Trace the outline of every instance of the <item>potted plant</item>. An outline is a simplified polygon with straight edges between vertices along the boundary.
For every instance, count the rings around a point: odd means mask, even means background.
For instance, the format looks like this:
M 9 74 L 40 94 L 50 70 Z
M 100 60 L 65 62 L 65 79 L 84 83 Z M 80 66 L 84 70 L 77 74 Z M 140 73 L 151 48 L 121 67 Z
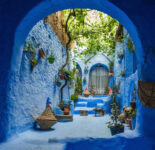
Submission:
M 119 108 L 116 103 L 115 96 L 114 94 L 113 96 L 113 103 L 111 105 L 111 109 L 112 115 L 111 116 L 112 122 L 107 122 L 108 126 L 108 128 L 110 128 L 112 136 L 113 135 L 118 134 L 124 132 L 124 126 L 120 121 L 119 123 L 119 118 L 120 112 Z
M 51 54 L 48 58 L 48 61 L 51 65 L 52 63 L 53 65 L 55 58 L 53 54 Z
M 135 108 L 132 112 L 131 117 L 132 129 L 135 129 L 136 123 L 136 110 Z
M 125 70 L 122 70 L 120 74 L 120 76 L 125 77 L 126 73 Z
M 83 93 L 85 97 L 89 97 L 90 93 L 91 94 L 88 90 L 87 87 Z
M 136 89 L 134 89 L 131 96 L 132 96 L 132 98 L 130 104 L 132 108 L 132 109 L 136 109 Z
M 93 95 L 97 94 L 96 93 L 94 89 L 94 85 L 91 85 L 90 88 L 90 93 Z
M 109 67 L 110 71 L 108 75 L 110 77 L 114 76 L 113 70 L 114 62 L 115 61 L 110 61 L 109 63 Z
M 109 93 L 109 89 L 108 84 L 105 88 L 105 95 L 108 95 Z
M 70 112 L 71 100 L 67 101 L 69 102 L 64 103 L 64 115 L 69 115 Z
M 59 78 L 55 77 L 55 83 L 59 88 L 61 85 L 61 81 L 60 83 Z
M 58 105 L 63 112 L 64 110 L 64 106 L 65 102 L 64 101 L 60 101 L 59 105 Z
M 35 59 L 37 58 L 32 58 L 30 61 L 31 66 L 31 70 L 32 72 L 34 68 L 37 64 L 39 62 Z
M 78 96 L 75 92 L 74 94 L 72 94 L 70 99 L 74 102 L 74 106 L 75 108 L 75 104 L 78 100 Z

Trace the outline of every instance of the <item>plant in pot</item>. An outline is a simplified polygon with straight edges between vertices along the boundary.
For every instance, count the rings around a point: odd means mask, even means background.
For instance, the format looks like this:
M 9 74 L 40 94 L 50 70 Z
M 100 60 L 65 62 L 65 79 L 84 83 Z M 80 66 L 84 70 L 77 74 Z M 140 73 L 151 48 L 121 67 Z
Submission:
M 48 61 L 51 65 L 52 63 L 53 65 L 55 58 L 53 54 L 51 54 L 48 58 Z
M 120 121 L 119 123 L 119 118 L 120 112 L 119 108 L 116 103 L 116 99 L 115 101 L 116 97 L 114 93 L 113 98 L 113 103 L 111 105 L 111 109 L 112 115 L 111 116 L 112 122 L 107 122 L 108 126 L 108 128 L 110 128 L 112 136 L 113 135 L 118 134 L 124 132 L 124 126 Z
M 122 70 L 120 74 L 121 77 L 125 77 L 126 73 L 125 70 Z
M 136 123 L 136 109 L 134 109 L 133 111 L 132 109 L 131 117 L 132 129 L 135 129 Z
M 69 101 L 64 103 L 64 115 L 69 115 L 70 111 L 71 101 L 70 99 Z
M 108 84 L 105 88 L 105 95 L 108 95 L 109 93 L 109 89 Z
M 64 101 L 60 101 L 59 105 L 58 105 L 63 112 L 64 110 L 64 106 L 65 102 Z
M 34 68 L 37 64 L 39 62 L 35 59 L 37 58 L 32 58 L 30 61 L 31 66 L 31 70 L 32 72 Z
M 60 87 L 61 85 L 61 83 L 58 77 L 55 77 L 55 81 L 54 81 L 57 86 Z
M 110 61 L 109 63 L 109 67 L 110 71 L 108 74 L 109 77 L 115 76 L 114 75 L 113 71 L 114 61 Z
M 130 104 L 132 108 L 132 109 L 136 109 L 136 89 L 134 89 L 131 95 L 132 97 Z
M 70 99 L 74 102 L 74 106 L 75 108 L 75 104 L 78 100 L 78 96 L 75 92 L 74 94 L 72 94 Z
M 59 71 L 61 81 L 62 80 L 66 79 L 65 78 L 65 69 L 61 68 Z
M 95 90 L 94 85 L 91 84 L 90 87 L 90 92 L 93 96 L 94 95 L 96 94 Z

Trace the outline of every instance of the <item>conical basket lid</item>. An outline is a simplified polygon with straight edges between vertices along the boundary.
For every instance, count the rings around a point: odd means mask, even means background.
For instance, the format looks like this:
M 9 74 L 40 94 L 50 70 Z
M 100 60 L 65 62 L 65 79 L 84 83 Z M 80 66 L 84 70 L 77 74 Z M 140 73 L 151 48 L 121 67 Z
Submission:
M 57 120 L 53 114 L 50 108 L 51 107 L 46 107 L 46 108 L 42 114 L 37 118 L 37 120 L 41 119 L 46 120 L 50 120 L 57 121 Z

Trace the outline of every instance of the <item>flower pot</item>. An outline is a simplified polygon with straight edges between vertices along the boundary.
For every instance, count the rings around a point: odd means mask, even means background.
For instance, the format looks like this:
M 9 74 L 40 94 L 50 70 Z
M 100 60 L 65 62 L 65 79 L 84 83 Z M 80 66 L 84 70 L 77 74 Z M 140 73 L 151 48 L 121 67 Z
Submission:
M 56 84 L 59 88 L 61 86 L 61 82 L 56 82 Z
M 132 126 L 131 119 L 127 118 L 127 122 L 130 128 L 131 130 L 132 128 Z
M 136 102 L 135 101 L 131 101 L 130 104 L 132 108 L 132 109 L 136 109 Z
M 97 93 L 95 91 L 91 91 L 91 94 L 94 95 Z
M 132 129 L 135 129 L 136 123 L 136 117 L 132 117 L 131 120 L 132 125 Z
M 41 49 L 43 48 L 39 49 L 39 55 L 44 59 L 46 57 L 43 49 Z
M 117 134 L 125 132 L 124 131 L 124 125 L 123 127 L 111 128 L 110 129 L 112 135 L 116 135 Z
M 114 73 L 109 72 L 108 75 L 110 77 L 114 76 Z
M 70 111 L 70 108 L 69 107 L 65 107 L 64 110 L 64 115 L 69 115 Z
M 63 80 L 64 80 L 65 76 L 64 75 L 60 75 L 60 79 Z

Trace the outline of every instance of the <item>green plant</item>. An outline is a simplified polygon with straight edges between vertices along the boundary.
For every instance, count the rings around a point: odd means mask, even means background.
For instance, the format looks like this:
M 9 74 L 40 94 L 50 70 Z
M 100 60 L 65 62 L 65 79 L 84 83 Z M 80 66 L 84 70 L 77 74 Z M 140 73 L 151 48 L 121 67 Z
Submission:
M 69 100 L 68 102 L 64 102 L 64 107 L 69 107 L 70 110 L 71 102 L 73 101 Z
M 105 94 L 109 93 L 109 89 L 110 89 L 108 85 L 106 85 L 105 90 Z
M 32 57 L 32 58 L 36 57 L 36 52 L 32 41 L 26 41 L 24 45 L 24 46 L 23 50 L 28 52 Z
M 109 69 L 113 69 L 114 63 L 114 61 L 110 61 L 109 64 Z
M 76 101 L 78 100 L 78 95 L 74 94 L 71 95 L 71 100 Z
M 108 128 L 121 128 L 125 126 L 123 124 L 119 122 L 119 118 L 120 112 L 119 107 L 117 106 L 115 98 L 116 98 L 114 94 L 113 99 L 113 103 L 111 105 L 111 113 L 112 111 L 111 119 L 112 121 L 111 122 L 107 122 L 108 126 Z
M 53 65 L 55 58 L 53 54 L 51 54 L 48 58 L 48 61 L 51 65 L 52 63 Z
M 125 70 L 122 70 L 120 74 L 120 76 L 125 77 L 126 73 Z
M 36 58 L 32 58 L 30 61 L 31 66 L 34 66 L 32 67 L 36 66 L 38 61 L 37 62 Z

